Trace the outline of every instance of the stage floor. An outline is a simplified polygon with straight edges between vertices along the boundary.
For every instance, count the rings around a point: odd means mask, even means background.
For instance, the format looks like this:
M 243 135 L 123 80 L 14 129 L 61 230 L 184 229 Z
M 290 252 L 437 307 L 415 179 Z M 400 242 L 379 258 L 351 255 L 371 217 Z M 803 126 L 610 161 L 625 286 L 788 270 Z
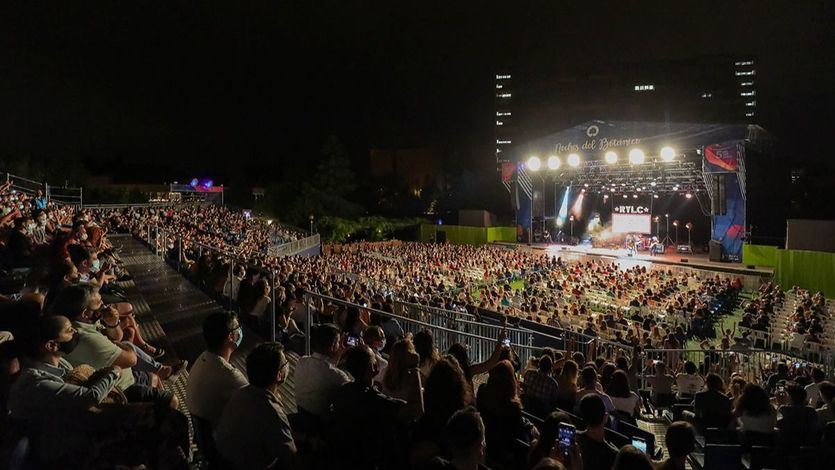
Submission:
M 735 273 L 747 275 L 773 276 L 773 269 L 766 267 L 756 267 L 750 268 L 741 263 L 721 262 L 710 261 L 707 254 L 691 254 L 669 253 L 650 256 L 649 252 L 639 252 L 633 256 L 629 256 L 627 249 L 617 249 L 595 248 L 588 245 L 567 245 L 538 243 L 530 244 L 519 244 L 502 243 L 536 250 L 545 250 L 558 256 L 562 253 L 573 253 L 617 260 L 623 265 L 627 265 L 631 262 L 638 264 L 647 263 L 682 266 L 728 273 Z

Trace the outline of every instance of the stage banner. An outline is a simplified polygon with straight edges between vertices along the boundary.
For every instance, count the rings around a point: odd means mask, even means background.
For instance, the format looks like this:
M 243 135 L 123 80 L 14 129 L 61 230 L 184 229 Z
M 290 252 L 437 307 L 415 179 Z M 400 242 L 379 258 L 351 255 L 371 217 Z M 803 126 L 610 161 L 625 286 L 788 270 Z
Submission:
M 651 206 L 652 198 L 647 195 L 638 195 L 637 198 L 632 197 L 621 199 L 613 197 L 612 206 L 613 204 L 613 214 L 630 215 L 651 215 Z
M 744 147 L 740 142 L 727 142 L 729 143 L 712 144 L 705 147 L 704 156 L 703 169 L 705 173 L 725 173 L 738 171 L 740 159 L 743 157 Z
M 507 183 L 511 181 L 515 172 L 515 164 L 512 162 L 502 162 L 502 183 Z
M 713 215 L 713 224 L 712 239 L 720 242 L 723 250 L 722 257 L 725 261 L 742 262 L 742 248 L 745 231 L 745 201 L 741 194 L 738 174 L 728 174 L 725 178 L 726 214 L 722 215 Z

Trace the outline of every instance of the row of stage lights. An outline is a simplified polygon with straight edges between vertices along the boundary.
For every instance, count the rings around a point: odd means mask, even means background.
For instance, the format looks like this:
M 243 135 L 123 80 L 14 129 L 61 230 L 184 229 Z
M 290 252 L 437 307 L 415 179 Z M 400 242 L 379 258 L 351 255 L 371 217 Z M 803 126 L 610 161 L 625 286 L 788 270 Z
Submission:
M 642 149 L 634 148 L 629 151 L 628 155 L 629 163 L 633 165 L 639 165 L 645 163 L 646 159 L 645 154 Z M 666 146 L 661 149 L 659 154 L 661 161 L 667 163 L 672 162 L 676 159 L 677 153 L 672 147 Z M 531 171 L 539 171 L 542 167 L 542 160 L 537 156 L 531 156 L 526 163 L 526 167 Z M 547 169 L 552 170 L 558 170 L 562 165 L 562 161 L 559 156 L 553 155 L 548 157 L 546 161 Z M 566 157 L 566 162 L 568 166 L 575 168 L 579 166 L 581 162 L 580 154 L 572 153 Z M 619 156 L 615 151 L 607 151 L 604 155 L 604 159 L 607 164 L 617 164 Z

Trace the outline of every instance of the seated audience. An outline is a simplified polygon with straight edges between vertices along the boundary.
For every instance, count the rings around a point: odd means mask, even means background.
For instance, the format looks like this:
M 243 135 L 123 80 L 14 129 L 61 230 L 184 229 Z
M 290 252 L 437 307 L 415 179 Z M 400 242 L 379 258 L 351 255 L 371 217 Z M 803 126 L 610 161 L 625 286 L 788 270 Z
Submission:
M 299 468 L 296 447 L 287 417 L 279 399 L 279 387 L 286 379 L 289 372 L 289 364 L 279 343 L 262 343 L 250 352 L 246 360 L 247 375 L 249 379 L 249 385 L 236 391 L 229 400 L 221 416 L 215 436 L 218 451 L 229 467 L 241 469 L 260 469 L 273 468 L 292 469 Z
M 641 402 L 639 396 L 629 388 L 629 382 L 626 373 L 621 370 L 617 370 L 613 374 L 606 389 L 606 392 L 610 398 L 616 410 L 631 417 L 638 417 L 640 413 Z
M 605 425 L 607 421 L 607 411 L 603 400 L 598 394 L 587 394 L 579 401 L 579 412 L 587 427 L 584 431 L 578 432 L 576 438 L 580 448 L 585 470 L 610 470 L 614 463 L 618 449 L 605 439 Z
M 733 413 L 738 422 L 739 428 L 746 442 L 768 445 L 772 442 L 771 438 L 777 419 L 777 414 L 769 399 L 765 389 L 755 384 L 747 384 L 743 389 L 742 394 L 736 402 Z
M 559 428 L 560 424 L 571 424 L 571 420 L 567 413 L 561 412 L 551 412 L 544 420 L 540 430 L 540 434 L 531 444 L 528 459 L 528 467 L 533 467 L 543 460 L 560 451 L 557 447 L 557 443 Z
M 652 462 L 648 455 L 631 445 L 627 445 L 619 449 L 613 466 L 613 470 L 655 470 Z
M 190 370 L 186 390 L 186 404 L 191 414 L 207 421 L 211 427 L 208 432 L 217 427 L 227 402 L 234 393 L 248 384 L 247 380 L 241 372 L 229 363 L 231 355 L 241 344 L 243 337 L 243 331 L 235 313 L 219 312 L 209 315 L 203 322 L 203 336 L 207 349 L 199 356 Z
M 668 458 L 661 463 L 657 470 L 685 470 L 687 463 L 687 456 L 695 450 L 696 434 L 692 426 L 682 420 L 671 424 L 668 428 L 665 435 L 665 443 L 668 455 Z
M 503 360 L 490 370 L 487 382 L 479 387 L 477 395 L 477 406 L 485 422 L 488 456 L 493 460 L 504 463 L 513 457 L 512 447 L 517 439 L 528 443 L 536 430 L 531 423 L 523 417 L 521 400 L 518 395 L 518 385 L 513 368 L 509 361 Z
M 547 355 L 543 355 L 539 359 L 538 367 L 525 373 L 523 380 L 524 391 L 523 400 L 527 411 L 535 414 L 544 415 L 557 407 L 558 401 L 558 387 L 557 382 L 552 376 L 553 359 Z
M 428 470 L 488 470 L 482 463 L 485 453 L 485 426 L 478 412 L 471 408 L 465 408 L 454 413 L 445 426 L 443 436 L 450 460 L 435 456 L 424 468 Z
M 786 395 L 778 394 L 778 401 L 789 401 L 779 408 L 780 418 L 777 422 L 777 427 L 779 431 L 779 437 L 778 442 L 780 446 L 789 447 L 797 447 L 805 445 L 815 445 L 818 441 L 818 415 L 813 407 L 807 405 L 808 401 L 805 388 L 796 382 L 789 382 L 786 387 Z
M 299 410 L 310 414 L 321 419 L 325 418 L 340 386 L 352 380 L 348 374 L 337 367 L 338 363 L 343 351 L 340 332 L 336 326 L 331 324 L 322 324 L 311 331 L 311 348 L 312 354 L 301 358 L 296 366 L 295 375 L 295 388 L 296 402 Z
M 724 383 L 719 375 L 712 373 L 707 375 L 706 382 L 707 390 L 695 394 L 694 401 L 694 411 L 699 426 L 703 429 L 711 428 L 728 429 L 731 424 L 733 419 L 732 404 L 730 399 L 724 392 Z
M 815 411 L 818 413 L 818 422 L 821 427 L 825 427 L 828 422 L 835 421 L 835 384 L 828 381 L 824 381 L 819 384 L 819 392 L 823 405 Z
M 691 361 L 686 361 L 684 365 L 684 371 L 676 375 L 675 380 L 677 391 L 676 397 L 679 399 L 688 398 L 693 398 L 695 394 L 701 391 L 704 385 L 704 379 L 697 374 L 697 365 Z
M 599 382 L 597 373 L 594 367 L 588 366 L 582 370 L 580 379 L 582 386 L 577 392 L 576 396 L 579 404 L 584 396 L 591 394 L 599 396 L 603 402 L 607 413 L 611 415 L 615 411 L 615 407 L 610 397 L 605 393 L 601 391 L 602 387 Z

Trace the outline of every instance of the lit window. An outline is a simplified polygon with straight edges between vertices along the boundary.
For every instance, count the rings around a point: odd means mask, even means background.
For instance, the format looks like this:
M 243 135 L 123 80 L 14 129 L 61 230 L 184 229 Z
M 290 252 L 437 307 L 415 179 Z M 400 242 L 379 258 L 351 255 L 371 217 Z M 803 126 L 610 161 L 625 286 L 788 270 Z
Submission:
M 511 141 L 509 140 L 499 140 L 497 139 L 496 143 L 500 145 L 505 144 L 511 144 Z
M 503 85 L 499 84 L 497 84 L 496 87 L 496 89 L 502 89 L 503 87 Z
M 511 112 L 497 112 L 496 115 L 497 117 L 506 116 L 511 116 Z
M 751 76 L 755 75 L 755 71 L 753 70 L 749 70 L 751 71 L 736 71 L 735 74 L 737 76 Z
M 756 106 L 756 101 L 754 100 L 755 101 L 750 101 L 745 103 L 745 106 L 749 107 L 753 107 Z
M 753 60 L 750 60 L 746 61 L 739 61 L 735 62 L 735 66 L 747 66 L 754 65 L 754 61 Z
M 744 114 L 746 115 L 744 116 L 749 117 L 753 117 L 755 113 L 753 112 L 748 112 Z
M 651 91 L 655 89 L 654 85 L 652 84 L 649 84 L 645 85 L 635 85 L 634 88 L 635 91 Z
M 496 121 L 496 125 L 499 126 L 503 126 L 504 123 L 501 121 Z
M 511 79 L 511 75 L 510 74 L 506 74 L 502 75 L 503 74 L 497 74 L 496 77 L 497 80 Z
M 753 86 L 754 84 L 754 82 L 752 81 L 744 81 L 739 83 L 741 84 L 739 85 L 744 86 Z
M 502 93 L 497 95 L 498 98 L 510 98 L 512 96 L 511 93 Z
M 709 99 L 712 98 L 712 93 L 711 93 L 706 92 L 701 94 L 701 98 L 705 99 Z
M 741 96 L 747 96 L 745 97 L 755 96 L 755 91 L 752 90 L 752 91 L 745 92 L 741 92 L 740 95 Z

